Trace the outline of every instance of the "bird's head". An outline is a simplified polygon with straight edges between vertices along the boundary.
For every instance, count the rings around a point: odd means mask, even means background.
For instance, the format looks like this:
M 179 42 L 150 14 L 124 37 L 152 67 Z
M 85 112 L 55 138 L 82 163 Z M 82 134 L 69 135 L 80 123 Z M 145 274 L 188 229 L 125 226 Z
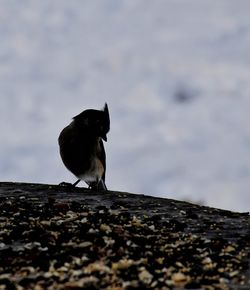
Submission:
M 110 120 L 108 106 L 105 102 L 105 104 L 103 110 L 99 110 L 89 109 L 82 112 L 78 115 L 73 118 L 76 124 L 89 132 L 93 133 L 92 134 L 102 138 L 105 141 L 107 141 L 107 133 L 109 132 L 110 128 Z

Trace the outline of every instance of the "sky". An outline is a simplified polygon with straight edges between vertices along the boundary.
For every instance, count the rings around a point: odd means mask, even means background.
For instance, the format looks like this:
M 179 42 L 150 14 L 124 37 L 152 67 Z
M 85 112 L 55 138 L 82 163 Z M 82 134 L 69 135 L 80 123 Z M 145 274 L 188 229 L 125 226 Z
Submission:
M 0 128 L 1 132 L 0 153 L 0 180 L 58 184 L 62 181 L 74 182 L 75 178 L 63 165 L 59 156 L 57 140 L 60 131 L 70 122 L 71 118 L 87 108 L 101 109 L 108 102 L 111 118 L 111 128 L 105 145 L 107 157 L 107 185 L 109 189 L 177 199 L 238 211 L 249 211 L 250 205 L 250 113 L 250 25 L 249 16 L 250 2 L 246 0 L 233 1 L 159 0 L 154 1 L 136 0 L 126 0 L 57 1 L 5 0 L 0 2 Z

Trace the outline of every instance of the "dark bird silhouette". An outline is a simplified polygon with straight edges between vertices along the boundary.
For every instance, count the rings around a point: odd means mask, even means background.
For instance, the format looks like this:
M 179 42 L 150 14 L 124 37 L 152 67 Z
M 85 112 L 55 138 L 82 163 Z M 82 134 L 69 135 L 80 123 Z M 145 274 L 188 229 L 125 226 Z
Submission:
M 88 184 L 90 188 L 103 190 L 107 190 L 105 183 L 106 161 L 106 156 L 103 141 L 101 140 L 107 141 L 107 134 L 110 128 L 110 124 L 109 111 L 106 102 L 103 110 L 96 110 L 90 109 L 86 110 L 74 117 L 72 122 L 66 127 L 62 131 L 59 136 L 58 141 L 60 149 L 60 154 L 63 162 L 67 169 L 73 173 L 78 179 L 73 185 L 74 187 L 82 180 Z

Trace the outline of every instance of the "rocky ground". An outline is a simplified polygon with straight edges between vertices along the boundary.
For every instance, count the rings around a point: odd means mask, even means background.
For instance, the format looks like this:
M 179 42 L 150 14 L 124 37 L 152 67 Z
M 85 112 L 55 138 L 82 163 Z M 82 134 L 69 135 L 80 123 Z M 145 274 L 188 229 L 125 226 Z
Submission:
M 238 213 L 200 206 L 184 202 L 119 192 L 96 192 L 83 188 L 72 189 L 65 187 L 50 185 L 15 183 L 0 183 L 0 289 L 32 289 L 36 290 L 47 289 L 51 290 L 64 289 L 105 289 L 109 290 L 136 289 L 241 289 L 250 289 L 249 253 L 250 243 L 250 213 Z

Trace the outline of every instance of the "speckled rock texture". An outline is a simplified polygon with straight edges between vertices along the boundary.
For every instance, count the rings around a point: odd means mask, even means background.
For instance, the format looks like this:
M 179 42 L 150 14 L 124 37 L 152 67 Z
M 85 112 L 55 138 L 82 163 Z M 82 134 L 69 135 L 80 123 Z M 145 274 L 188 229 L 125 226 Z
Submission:
M 109 191 L 97 192 L 84 188 L 74 188 L 51 185 L 16 183 L 0 183 L 0 289 L 20 290 L 27 289 L 38 290 L 47 289 L 51 290 L 64 289 L 101 289 L 114 290 L 147 289 L 194 289 L 250 289 L 249 249 L 250 245 L 250 213 L 238 213 L 196 205 L 190 203 L 135 194 Z

